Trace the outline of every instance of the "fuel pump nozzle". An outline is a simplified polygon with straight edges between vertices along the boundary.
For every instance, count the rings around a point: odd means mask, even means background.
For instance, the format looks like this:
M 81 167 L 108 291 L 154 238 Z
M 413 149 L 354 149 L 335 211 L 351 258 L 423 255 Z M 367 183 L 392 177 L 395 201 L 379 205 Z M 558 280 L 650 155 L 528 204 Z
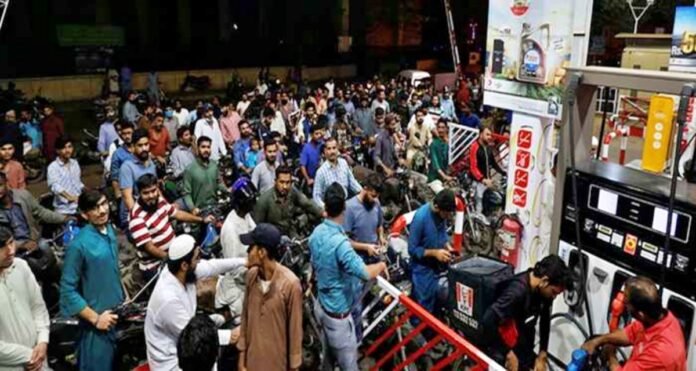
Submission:
M 616 331 L 619 327 L 620 318 L 623 314 L 625 310 L 625 294 L 623 290 L 618 291 L 615 297 L 611 302 L 610 311 L 609 328 L 610 332 Z

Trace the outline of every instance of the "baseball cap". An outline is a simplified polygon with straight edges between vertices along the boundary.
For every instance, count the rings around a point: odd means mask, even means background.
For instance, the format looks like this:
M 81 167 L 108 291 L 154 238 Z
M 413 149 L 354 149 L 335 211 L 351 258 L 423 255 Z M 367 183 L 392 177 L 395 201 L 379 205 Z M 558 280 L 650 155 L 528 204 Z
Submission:
M 178 260 L 184 257 L 192 251 L 195 247 L 196 243 L 195 239 L 191 236 L 187 234 L 183 234 L 174 238 L 170 244 L 168 251 L 168 257 L 170 261 Z
M 447 212 L 454 212 L 456 209 L 456 205 L 455 196 L 453 191 L 448 189 L 444 189 L 437 194 L 434 200 L 435 205 L 441 210 Z
M 240 235 L 240 240 L 243 244 L 248 246 L 257 245 L 269 249 L 276 249 L 281 241 L 281 232 L 273 225 L 266 223 L 260 223 L 251 232 Z

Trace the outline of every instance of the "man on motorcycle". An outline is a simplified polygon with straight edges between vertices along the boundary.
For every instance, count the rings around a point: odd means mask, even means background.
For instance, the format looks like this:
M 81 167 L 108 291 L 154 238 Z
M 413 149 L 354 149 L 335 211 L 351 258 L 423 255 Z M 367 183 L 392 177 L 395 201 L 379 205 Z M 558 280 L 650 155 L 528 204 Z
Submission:
M 109 106 L 104 107 L 105 119 L 101 124 L 99 130 L 97 149 L 104 158 L 109 154 L 109 146 L 119 138 L 115 125 L 117 120 L 116 112 L 113 107 Z
M 248 260 L 249 270 L 246 276 L 247 289 L 245 294 L 239 339 L 236 347 L 240 350 L 239 370 L 275 370 L 279 371 L 298 370 L 302 364 L 303 354 L 302 344 L 303 336 L 303 292 L 298 277 L 288 268 L 279 263 L 282 256 L 280 231 L 272 224 L 260 224 L 252 231 L 240 236 L 241 242 L 248 246 Z
M 279 164 L 277 161 L 278 145 L 276 142 L 269 138 L 264 141 L 263 147 L 264 149 L 264 160 L 257 165 L 252 172 L 251 179 L 257 189 L 262 192 L 272 188 L 275 181 L 276 173 L 276 169 Z
M 313 186 L 316 173 L 321 163 L 321 148 L 323 144 L 324 128 L 319 125 L 314 125 L 311 129 L 311 138 L 308 142 L 304 144 L 300 157 L 301 172 L 306 184 L 310 190 Z
M 0 291 L 0 309 L 3 318 L 0 322 L 0 331 L 3 341 L 3 349 L 0 353 L 0 369 L 11 371 L 38 371 L 46 368 L 47 345 L 49 340 L 49 315 L 39 286 L 34 275 L 26 262 L 22 259 L 15 259 L 16 247 L 12 231 L 5 227 L 0 226 L 0 276 L 6 289 Z
M 166 158 L 170 149 L 169 145 L 170 139 L 168 130 L 164 126 L 164 115 L 161 113 L 156 113 L 151 124 L 148 134 L 151 155 L 161 164 L 165 165 L 167 161 Z
M 389 114 L 386 118 L 384 127 L 379 132 L 376 139 L 376 143 L 373 156 L 375 165 L 375 170 L 383 174 L 387 177 L 391 177 L 394 173 L 400 162 L 397 153 L 397 149 L 395 137 L 398 133 L 400 126 L 397 115 Z
M 7 138 L 0 139 L 0 172 L 4 174 L 6 178 L 8 186 L 13 189 L 24 189 L 27 185 L 25 180 L 26 176 L 23 165 L 13 158 L 15 151 L 13 143 Z
M 66 215 L 74 215 L 77 211 L 77 203 L 79 196 L 84 188 L 81 177 L 81 169 L 77 161 L 72 158 L 74 148 L 71 138 L 63 136 L 57 139 L 55 146 L 58 156 L 48 167 L 47 184 L 54 196 L 53 201 L 54 210 L 59 213 Z
M 119 252 L 116 234 L 109 220 L 109 204 L 105 196 L 94 190 L 87 190 L 79 196 L 78 206 L 82 216 L 89 224 L 84 227 L 66 250 L 60 286 L 60 308 L 64 316 L 78 316 L 81 322 L 77 353 L 79 370 L 113 370 L 116 351 L 116 335 L 115 326 L 119 318 L 111 311 L 122 303 L 124 298 L 119 267 Z
M 233 209 L 225 219 L 220 234 L 220 241 L 222 248 L 222 255 L 226 258 L 247 258 L 247 246 L 240 241 L 240 235 L 250 232 L 256 227 L 252 214 L 256 201 L 257 191 L 249 179 L 241 177 L 232 185 L 232 197 Z M 229 308 L 231 318 L 235 318 L 241 315 L 243 299 L 245 288 L 245 278 L 246 268 L 240 267 L 239 269 L 231 271 L 219 280 L 216 295 L 215 304 L 217 308 L 225 307 Z M 234 332 L 238 335 L 239 329 Z
M 105 169 L 108 165 L 108 179 L 111 185 L 116 199 L 120 200 L 122 196 L 119 183 L 120 171 L 123 163 L 134 159 L 132 142 L 132 138 L 134 130 L 134 124 L 126 121 L 120 121 L 117 125 L 119 136 L 119 140 L 111 144 L 110 149 L 110 155 L 105 159 L 104 163 Z
M 42 207 L 32 194 L 22 189 L 9 189 L 7 179 L 4 173 L 0 173 L 0 212 L 2 220 L 12 229 L 14 238 L 18 251 L 33 251 L 39 247 L 40 235 L 38 226 L 48 224 L 62 224 L 73 218 L 58 213 Z
M 492 169 L 503 175 L 507 173 L 501 168 L 492 152 L 493 140 L 492 131 L 488 125 L 482 125 L 479 131 L 479 136 L 470 149 L 469 155 L 470 173 L 475 181 L 476 191 L 476 205 L 478 210 L 483 210 L 482 204 L 483 196 L 486 189 L 494 189 L 496 185 L 492 178 Z
M 430 146 L 430 163 L 427 182 L 430 188 L 437 194 L 444 187 L 443 183 L 447 183 L 453 180 L 454 178 L 447 174 L 449 153 L 448 152 L 448 125 L 445 119 L 440 119 L 437 124 L 437 135 L 432 142 Z
M 120 221 L 121 225 L 125 227 L 127 223 L 128 212 L 132 210 L 135 205 L 135 199 L 138 194 L 138 190 L 136 182 L 141 176 L 148 173 L 156 176 L 156 166 L 150 157 L 148 132 L 143 129 L 137 129 L 133 135 L 133 160 L 124 162 L 119 172 L 119 185 L 121 190 L 123 202 L 121 206 Z
M 292 170 L 285 166 L 281 166 L 276 169 L 276 176 L 275 183 L 273 188 L 261 193 L 258 201 L 254 209 L 254 220 L 258 223 L 267 223 L 272 224 L 278 228 L 283 234 L 292 238 L 302 238 L 306 236 L 300 235 L 297 229 L 297 224 L 303 215 L 307 215 L 309 219 L 314 219 L 319 220 L 322 215 L 322 210 L 301 192 L 293 186 Z
M 208 206 L 214 203 L 216 198 L 216 191 L 219 190 L 227 191 L 220 179 L 217 162 L 211 159 L 211 148 L 212 140 L 205 136 L 197 138 L 198 150 L 198 155 L 196 160 L 184 170 L 183 184 L 184 200 L 186 206 L 194 215 L 198 215 L 201 208 Z
M 351 245 L 343 230 L 346 192 L 339 184 L 333 183 L 326 191 L 322 204 L 326 205 L 327 218 L 313 232 L 309 239 L 312 266 L 315 272 L 317 288 L 317 298 L 314 304 L 314 313 L 323 328 L 326 345 L 325 352 L 330 366 L 334 361 L 343 371 L 358 371 L 358 341 L 355 328 L 361 324 L 355 324 L 351 314 L 355 300 L 354 285 L 357 280 L 368 281 L 374 279 L 388 268 L 384 262 L 366 265 L 357 254 Z
M 447 222 L 451 220 L 456 207 L 455 195 L 451 190 L 446 189 L 439 192 L 433 201 L 422 206 L 417 210 L 410 225 L 408 244 L 408 249 L 411 259 L 413 294 L 416 301 L 425 309 L 431 313 L 437 315 L 436 310 L 444 307 L 437 304 L 442 302 L 446 296 L 447 288 L 447 282 L 441 279 L 441 274 L 446 270 L 448 265 L 453 260 L 453 252 L 447 232 Z
M 227 156 L 227 149 L 217 120 L 213 115 L 213 109 L 211 104 L 205 105 L 204 116 L 197 121 L 195 125 L 193 134 L 196 139 L 204 137 L 208 137 L 210 140 L 210 159 L 217 161 L 222 156 Z
M 188 166 L 195 161 L 195 156 L 192 150 L 192 135 L 189 126 L 183 126 L 178 128 L 176 134 L 177 136 L 178 144 L 172 151 L 169 158 L 173 173 L 173 178 L 179 178 Z
M 323 152 L 326 159 L 317 171 L 313 191 L 313 201 L 322 208 L 324 205 L 323 200 L 325 191 L 331 184 L 336 183 L 340 184 L 348 194 L 355 194 L 361 191 L 362 187 L 355 177 L 352 170 L 347 163 L 345 159 L 339 157 L 337 142 L 335 138 L 330 138 L 323 144 Z
M 408 140 L 406 156 L 408 167 L 413 170 L 415 161 L 416 164 L 420 163 L 425 167 L 427 157 L 426 150 L 432 139 L 431 131 L 424 125 L 424 121 L 426 113 L 425 109 L 420 109 L 415 112 L 416 123 L 408 129 Z
M 169 247 L 167 265 L 161 272 L 148 303 L 144 329 L 147 348 L 148 363 L 152 371 L 167 370 L 176 370 L 178 361 L 177 354 L 177 342 L 181 332 L 196 314 L 197 304 L 196 298 L 197 292 L 196 284 L 199 279 L 217 276 L 246 265 L 246 258 L 201 260 L 200 250 L 192 236 L 184 234 L 174 238 Z
M 203 218 L 178 209 L 173 205 L 169 203 L 161 196 L 157 177 L 151 174 L 144 174 L 137 181 L 137 186 L 140 191 L 140 195 L 129 216 L 129 232 L 135 246 L 138 250 L 137 254 L 140 261 L 138 265 L 143 275 L 144 281 L 148 282 L 156 273 L 162 261 L 166 259 L 168 247 L 174 236 L 174 231 L 170 219 L 174 219 L 181 222 L 196 223 L 209 223 L 214 222 L 215 218 L 212 214 Z
M 241 120 L 238 125 L 240 132 L 240 138 L 234 143 L 233 148 L 234 161 L 237 169 L 241 171 L 242 175 L 250 175 L 253 169 L 245 167 L 246 159 L 246 151 L 250 148 L 253 131 L 249 123 L 245 120 Z

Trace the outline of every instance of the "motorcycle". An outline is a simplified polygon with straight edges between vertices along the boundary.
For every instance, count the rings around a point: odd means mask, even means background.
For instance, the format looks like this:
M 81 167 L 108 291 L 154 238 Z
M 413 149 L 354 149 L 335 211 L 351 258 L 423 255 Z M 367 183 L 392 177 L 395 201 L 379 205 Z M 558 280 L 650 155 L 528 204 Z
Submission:
M 395 177 L 386 179 L 380 199 L 384 212 L 384 219 L 385 225 L 389 226 L 399 215 L 410 212 L 419 208 L 424 202 L 428 202 L 434 198 L 434 193 L 427 187 L 427 177 L 421 174 L 401 168 L 395 171 Z
M 101 154 L 97 149 L 98 145 L 98 136 L 93 133 L 87 129 L 83 129 L 82 132 L 84 136 L 83 140 L 79 142 L 79 146 L 76 147 L 76 151 L 75 156 L 80 164 L 81 165 L 93 164 L 97 163 L 101 163 L 102 159 Z
M 115 358 L 117 370 L 131 370 L 140 365 L 147 358 L 144 328 L 147 305 L 146 301 L 138 300 L 159 277 L 159 272 L 132 298 L 114 308 L 112 312 L 118 316 L 118 321 L 115 328 L 116 332 L 117 353 Z M 82 326 L 77 318 L 53 318 L 50 325 L 50 337 L 47 355 L 49 367 L 56 371 L 68 371 L 77 369 L 77 360 L 76 349 Z
M 301 370 L 318 370 L 323 361 L 323 355 L 320 326 L 314 315 L 313 308 L 313 304 L 315 299 L 313 291 L 313 272 L 310 260 L 309 251 L 307 244 L 307 239 L 300 240 L 284 237 L 281 241 L 281 256 L 280 263 L 289 268 L 300 280 L 303 292 L 303 332 L 302 361 Z
M 32 184 L 40 182 L 46 179 L 47 171 L 47 165 L 46 158 L 37 150 L 32 152 L 32 146 L 30 141 L 24 141 L 24 155 L 22 163 L 25 171 L 27 183 Z
M 466 243 L 466 251 L 470 254 L 493 256 L 497 254 L 494 250 L 493 238 L 495 233 L 493 226 L 497 224 L 497 220 L 502 216 L 504 210 L 505 200 L 505 196 L 503 190 L 505 187 L 500 184 L 491 189 L 487 189 L 484 193 L 482 203 L 483 205 L 482 210 L 478 210 L 476 204 L 476 186 L 468 173 L 461 173 L 458 179 L 458 184 L 455 185 L 456 192 L 465 203 L 463 232 L 464 231 Z M 505 184 L 505 178 L 501 183 Z

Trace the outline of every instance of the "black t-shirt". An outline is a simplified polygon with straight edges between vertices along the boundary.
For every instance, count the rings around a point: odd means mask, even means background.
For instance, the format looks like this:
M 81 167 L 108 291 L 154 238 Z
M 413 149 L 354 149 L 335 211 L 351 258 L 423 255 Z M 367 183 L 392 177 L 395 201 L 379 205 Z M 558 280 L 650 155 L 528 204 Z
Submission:
M 485 343 L 488 348 L 500 354 L 490 354 L 494 359 L 505 355 L 510 349 L 502 343 L 497 327 L 507 320 L 513 320 L 517 326 L 518 338 L 514 351 L 520 361 L 520 365 L 526 365 L 533 364 L 535 358 L 534 349 L 537 319 L 541 318 L 540 327 L 540 350 L 547 350 L 550 324 L 550 311 L 552 302 L 533 292 L 529 282 L 531 271 L 527 271 L 518 274 L 509 280 L 502 282 L 497 289 L 498 294 L 494 302 L 484 315 L 483 324 L 484 322 Z

